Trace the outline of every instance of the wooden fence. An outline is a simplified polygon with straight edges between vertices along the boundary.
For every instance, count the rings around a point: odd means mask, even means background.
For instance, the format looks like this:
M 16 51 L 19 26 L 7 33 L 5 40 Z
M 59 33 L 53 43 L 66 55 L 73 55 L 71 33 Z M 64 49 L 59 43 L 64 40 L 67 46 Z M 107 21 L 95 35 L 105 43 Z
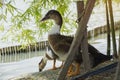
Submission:
M 21 53 L 25 53 L 38 51 L 45 50 L 47 45 L 48 45 L 48 41 L 41 41 L 43 42 L 38 42 L 34 44 L 25 46 L 26 47 L 22 47 L 22 45 L 11 46 L 3 48 L 0 49 L 0 54 L 3 55 L 7 54 L 10 55 L 8 54 Z

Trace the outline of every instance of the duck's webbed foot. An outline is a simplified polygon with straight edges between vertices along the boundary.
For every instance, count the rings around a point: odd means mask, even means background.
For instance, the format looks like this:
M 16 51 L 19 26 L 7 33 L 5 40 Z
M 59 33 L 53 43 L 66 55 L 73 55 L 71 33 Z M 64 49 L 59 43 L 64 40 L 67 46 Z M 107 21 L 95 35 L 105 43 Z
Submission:
M 80 64 L 76 63 L 75 66 L 75 70 L 73 70 L 74 65 L 73 67 L 73 65 L 70 66 L 68 71 L 67 76 L 69 77 L 78 75 L 80 72 Z

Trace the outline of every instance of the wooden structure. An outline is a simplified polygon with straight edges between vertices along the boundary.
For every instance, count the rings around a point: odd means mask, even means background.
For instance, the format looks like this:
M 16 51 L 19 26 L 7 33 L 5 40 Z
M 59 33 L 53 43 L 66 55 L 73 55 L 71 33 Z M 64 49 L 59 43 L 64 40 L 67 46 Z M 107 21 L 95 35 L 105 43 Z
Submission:
M 0 49 L 0 54 L 3 55 L 8 55 L 16 53 L 20 54 L 18 53 L 25 53 L 38 51 L 45 50 L 47 45 L 48 45 L 48 41 L 41 41 L 43 42 L 38 42 L 31 45 L 28 45 L 22 48 L 22 45 L 11 46 L 3 48 Z

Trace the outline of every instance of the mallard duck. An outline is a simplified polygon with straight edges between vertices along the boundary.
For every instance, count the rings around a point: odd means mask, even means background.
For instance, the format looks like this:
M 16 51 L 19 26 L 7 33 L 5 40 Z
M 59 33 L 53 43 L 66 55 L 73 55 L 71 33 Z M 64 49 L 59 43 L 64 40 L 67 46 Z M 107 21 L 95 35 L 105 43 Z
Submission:
M 51 10 L 49 11 L 48 11 L 46 15 L 41 19 L 41 22 L 48 20 L 54 20 L 55 24 L 48 33 L 48 41 L 52 51 L 53 51 L 56 56 L 57 54 L 57 58 L 62 61 L 64 62 L 66 59 L 68 55 L 68 52 L 74 37 L 62 35 L 61 36 L 60 32 L 63 22 L 61 14 L 56 10 Z M 91 67 L 94 67 L 103 62 L 107 60 L 109 60 L 113 57 L 112 56 L 108 56 L 101 53 L 95 48 L 92 45 L 88 44 L 88 51 L 91 56 L 92 56 L 91 63 L 92 61 Z M 68 73 L 68 76 L 72 76 L 76 75 L 80 73 L 80 68 L 79 70 L 80 65 L 82 62 L 82 53 L 79 51 L 81 51 L 80 49 L 80 45 L 78 51 L 75 51 L 78 53 L 74 53 L 72 54 L 76 54 L 74 59 L 73 64 L 75 64 L 76 69 L 75 69 L 74 73 L 73 71 L 71 72 L 71 68 L 73 65 L 71 65 L 69 71 L 67 71 L 71 73 L 69 75 Z

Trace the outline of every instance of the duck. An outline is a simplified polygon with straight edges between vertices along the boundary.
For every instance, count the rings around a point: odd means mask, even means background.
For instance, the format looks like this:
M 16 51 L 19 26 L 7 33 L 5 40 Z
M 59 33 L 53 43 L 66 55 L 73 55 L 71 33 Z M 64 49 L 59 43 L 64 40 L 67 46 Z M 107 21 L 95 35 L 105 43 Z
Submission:
M 55 10 L 49 10 L 45 15 L 45 16 L 39 21 L 42 22 L 49 20 L 53 20 L 55 24 L 48 33 L 48 41 L 51 49 L 55 55 L 57 55 L 56 59 L 60 59 L 59 60 L 64 62 L 67 59 L 68 53 L 69 50 L 71 45 L 74 38 L 74 37 L 64 35 L 63 36 L 60 32 L 63 22 L 61 14 L 60 15 L 59 11 Z M 95 67 L 99 64 L 106 61 L 111 59 L 112 57 L 112 55 L 108 56 L 110 55 L 105 55 L 103 54 L 94 47 L 88 43 L 88 52 L 91 57 L 90 59 L 91 61 L 91 67 Z M 83 61 L 82 58 L 81 45 L 79 45 L 79 47 L 78 51 L 75 51 L 77 52 L 72 54 L 76 54 L 75 55 L 74 59 L 70 67 L 69 68 L 68 72 L 68 76 L 74 76 L 79 74 L 80 72 L 80 66 Z M 72 69 L 74 65 L 75 69 L 74 72 Z
M 40 72 L 44 69 L 46 65 L 48 60 L 53 60 L 53 65 L 51 69 L 48 70 L 53 70 L 60 69 L 63 65 L 63 61 L 62 64 L 58 67 L 56 67 L 56 60 L 59 60 L 58 57 L 53 51 L 50 46 L 47 46 L 47 50 L 45 54 L 42 58 L 38 65 L 39 67 L 39 72 Z

